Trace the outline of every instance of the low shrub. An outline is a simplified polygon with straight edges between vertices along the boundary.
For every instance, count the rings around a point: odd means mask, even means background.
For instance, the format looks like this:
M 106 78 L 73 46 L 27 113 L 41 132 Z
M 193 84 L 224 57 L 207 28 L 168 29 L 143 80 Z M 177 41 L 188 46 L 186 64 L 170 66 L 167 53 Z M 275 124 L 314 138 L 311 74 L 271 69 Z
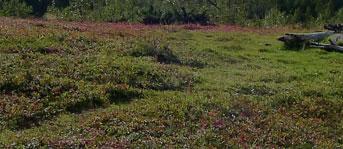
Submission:
M 0 121 L 5 121 L 8 128 L 19 129 L 28 128 L 39 124 L 40 122 L 50 118 L 62 112 L 69 112 L 78 113 L 89 109 L 106 106 L 112 103 L 126 102 L 135 97 L 139 97 L 141 93 L 136 90 L 128 88 L 124 88 L 119 86 L 107 85 L 93 85 L 86 82 L 73 80 L 64 78 L 54 78 L 48 75 L 40 75 L 29 73 L 22 74 L 18 74 L 10 76 L 4 76 L 0 81 L 0 93 L 4 95 L 0 99 L 1 114 Z
M 118 85 L 114 87 L 108 88 L 106 92 L 110 101 L 110 102 L 115 103 L 125 103 L 130 101 L 134 98 L 141 97 L 142 95 L 142 93 L 136 89 L 133 89 L 128 86 L 128 85 L 122 84 L 124 85 Z
M 236 94 L 250 95 L 257 96 L 270 96 L 276 94 L 276 90 L 269 87 L 265 85 L 238 85 L 238 87 L 236 91 Z
M 190 58 L 185 58 L 180 61 L 182 61 L 182 65 L 183 65 L 195 68 L 204 68 L 208 65 L 209 65 L 205 60 L 193 57 L 188 57 Z
M 142 42 L 137 44 L 137 47 L 129 51 L 129 55 L 137 57 L 147 56 L 154 57 L 158 62 L 166 64 L 179 64 L 181 63 L 178 57 L 179 56 L 176 56 L 172 50 L 168 45 L 164 45 L 159 42 L 160 41 L 156 41 L 152 43 L 146 43 Z
M 78 80 L 82 80 L 92 82 L 99 84 L 113 83 L 114 84 L 126 84 L 131 87 L 143 89 L 162 90 L 181 90 L 185 88 L 190 84 L 195 83 L 198 78 L 194 74 L 194 73 L 187 69 L 181 69 L 177 66 L 171 65 L 164 65 L 158 64 L 151 62 L 144 61 L 144 59 L 133 59 L 129 57 L 122 57 L 107 61 L 93 63 L 88 61 L 83 67 L 77 68 L 77 72 L 70 72 L 70 77 Z

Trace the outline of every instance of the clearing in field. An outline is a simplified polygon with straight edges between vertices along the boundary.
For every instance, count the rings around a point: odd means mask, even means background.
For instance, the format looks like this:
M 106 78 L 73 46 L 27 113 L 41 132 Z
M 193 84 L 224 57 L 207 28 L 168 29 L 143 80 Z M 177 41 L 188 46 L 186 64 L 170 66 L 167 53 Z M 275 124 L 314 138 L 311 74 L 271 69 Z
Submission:
M 324 148 L 343 147 L 343 54 L 313 48 L 302 51 L 291 51 L 284 48 L 282 43 L 276 40 L 279 36 L 291 30 L 285 29 L 258 29 L 235 26 L 199 26 L 195 25 L 151 26 L 136 24 L 88 23 L 30 20 L 0 18 L 0 147 L 18 147 L 37 148 L 41 147 L 64 148 L 97 148 L 102 147 L 125 148 L 129 147 L 156 148 L 164 147 L 171 148 L 196 148 L 205 146 L 213 148 L 270 148 L 274 147 L 309 148 L 313 147 Z

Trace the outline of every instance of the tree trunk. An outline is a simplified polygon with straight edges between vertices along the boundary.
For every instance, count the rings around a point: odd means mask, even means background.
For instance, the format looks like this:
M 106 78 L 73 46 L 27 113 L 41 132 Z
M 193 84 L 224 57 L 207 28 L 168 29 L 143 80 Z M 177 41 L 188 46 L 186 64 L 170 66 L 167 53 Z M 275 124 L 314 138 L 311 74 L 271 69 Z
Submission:
M 320 48 L 325 50 L 328 51 L 342 52 L 343 54 L 343 46 L 341 46 L 337 45 L 338 40 L 342 37 L 341 33 L 339 36 L 338 34 L 343 31 L 343 24 L 330 25 L 330 24 L 323 27 L 328 30 L 330 30 L 325 32 L 305 33 L 288 33 L 277 39 L 280 41 L 284 42 L 286 47 L 289 48 L 294 48 L 301 49 L 299 48 L 305 49 L 307 45 L 308 46 L 316 48 Z M 318 43 L 321 41 L 325 39 L 330 36 L 331 36 L 331 40 L 330 38 L 329 40 L 331 44 L 326 44 Z M 336 39 L 332 40 L 334 34 L 336 35 Z
M 285 42 L 302 42 L 315 41 L 319 41 L 323 40 L 328 37 L 334 34 L 336 32 L 331 31 L 327 31 L 327 32 L 308 33 L 288 33 L 284 36 L 280 37 L 278 40 Z
M 310 45 L 310 47 L 316 48 L 320 48 L 330 52 L 335 51 L 335 52 L 339 52 L 343 53 L 343 46 L 334 45 L 330 44 L 324 44 L 311 42 Z

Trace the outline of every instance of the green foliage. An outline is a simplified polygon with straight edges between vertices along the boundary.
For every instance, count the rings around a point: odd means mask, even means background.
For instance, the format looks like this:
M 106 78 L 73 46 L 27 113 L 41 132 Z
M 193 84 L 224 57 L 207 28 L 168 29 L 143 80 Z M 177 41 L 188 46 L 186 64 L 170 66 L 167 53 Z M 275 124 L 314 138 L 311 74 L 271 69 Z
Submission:
M 42 17 L 48 11 L 49 15 L 56 16 L 60 19 L 71 20 L 87 20 L 96 21 L 119 22 L 138 22 L 148 24 L 161 24 L 184 23 L 196 23 L 206 25 L 217 23 L 229 23 L 245 25 L 254 25 L 265 26 L 281 25 L 285 23 L 297 23 L 306 25 L 310 25 L 314 23 L 320 24 L 335 21 L 340 21 L 336 19 L 341 18 L 339 10 L 343 8 L 343 2 L 336 0 L 315 0 L 311 1 L 305 0 L 255 0 L 251 1 L 233 0 L 228 1 L 226 0 L 172 0 L 168 1 L 156 0 L 136 1 L 138 0 L 100 0 L 96 1 L 92 0 L 64 0 L 60 1 L 36 0 L 25 0 L 26 4 L 31 7 L 27 7 L 22 0 L 8 1 L 10 0 L 3 0 L 0 4 L 3 8 L 2 15 L 9 16 L 18 16 L 25 17 L 31 15 Z M 336 20 L 331 19 L 335 16 Z M 20 5 L 15 7 L 16 3 Z
M 26 4 L 23 0 L 1 0 L 0 3 L 0 15 L 5 16 L 10 16 L 25 17 L 29 16 L 32 12 L 31 7 L 27 5 Z
M 287 18 L 285 13 L 283 13 L 276 9 L 271 9 L 265 17 L 263 21 L 263 26 L 281 26 L 286 24 L 287 22 Z
M 335 22 L 339 23 L 343 22 L 343 8 L 341 8 L 337 13 L 335 17 Z
M 53 15 L 63 19 L 72 20 L 91 20 L 117 22 L 125 21 L 128 22 L 140 22 L 150 24 L 162 23 L 165 24 L 180 22 L 181 23 L 192 23 L 209 24 L 213 22 L 219 22 L 234 23 L 246 25 L 253 24 L 260 24 L 260 19 L 269 20 L 262 23 L 263 24 L 271 25 L 277 22 L 282 22 L 283 20 L 280 15 L 285 16 L 292 16 L 294 22 L 302 22 L 300 23 L 312 22 L 319 19 L 323 20 L 328 20 L 331 15 L 335 14 L 342 5 L 341 3 L 332 1 L 326 5 L 328 6 L 323 12 L 319 4 L 323 2 L 308 2 L 314 7 L 308 7 L 301 1 L 294 3 L 289 3 L 282 1 L 253 1 L 244 3 L 237 0 L 228 2 L 219 0 L 209 1 L 211 0 L 185 1 L 181 0 L 167 1 L 152 0 L 148 1 L 140 1 L 130 0 L 126 1 L 120 0 L 110 0 L 92 1 L 88 0 L 82 1 L 74 0 L 59 2 L 54 1 L 51 3 L 45 0 L 40 1 L 32 0 L 28 0 L 27 3 L 32 7 L 32 11 L 35 16 L 43 16 L 47 9 L 48 5 L 51 5 L 50 10 L 54 10 Z M 15 13 L 3 13 L 3 15 L 19 15 Z M 273 15 L 279 15 L 276 20 L 271 20 Z M 298 7 L 289 8 L 294 4 Z M 29 15 L 25 10 L 23 14 Z

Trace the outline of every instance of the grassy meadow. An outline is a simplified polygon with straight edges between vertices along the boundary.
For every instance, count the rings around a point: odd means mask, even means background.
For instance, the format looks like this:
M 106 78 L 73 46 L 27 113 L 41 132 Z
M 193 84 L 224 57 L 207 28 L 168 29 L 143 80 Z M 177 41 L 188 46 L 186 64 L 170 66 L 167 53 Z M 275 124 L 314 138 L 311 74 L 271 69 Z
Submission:
M 282 148 L 343 148 L 343 54 L 316 49 L 297 51 L 285 50 L 281 42 L 275 39 L 286 32 L 297 30 L 283 28 L 265 29 L 247 28 L 226 25 L 214 26 L 176 25 L 165 26 L 132 24 L 87 23 L 0 18 L 0 148 L 149 148 Z

